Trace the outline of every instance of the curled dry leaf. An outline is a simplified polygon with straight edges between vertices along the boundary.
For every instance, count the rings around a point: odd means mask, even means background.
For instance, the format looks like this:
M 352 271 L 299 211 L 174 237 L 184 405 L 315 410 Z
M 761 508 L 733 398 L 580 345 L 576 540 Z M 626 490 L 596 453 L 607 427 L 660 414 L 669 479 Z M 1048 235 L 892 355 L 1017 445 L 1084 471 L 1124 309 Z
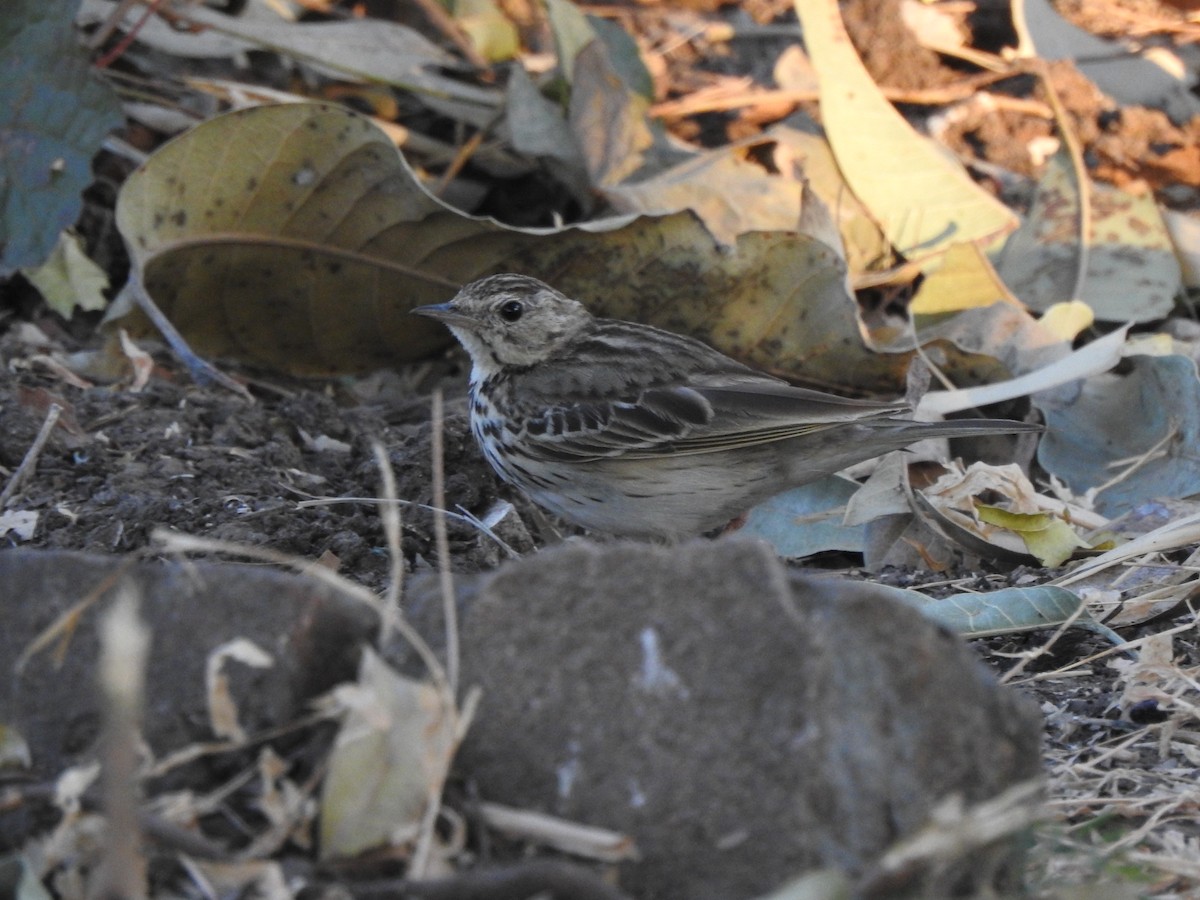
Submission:
M 1017 465 L 997 466 L 975 463 L 965 470 L 956 465 L 931 486 L 917 493 L 920 508 L 934 517 L 938 529 L 980 555 L 1017 561 L 1033 557 L 1043 565 L 1057 566 L 1071 556 L 1077 548 L 1091 546 L 1077 534 L 1070 521 L 1066 504 L 1056 499 L 1040 495 Z M 1001 507 L 994 502 L 981 503 L 979 497 L 1002 497 L 1007 506 Z
M 744 158 L 744 149 L 735 146 L 695 155 L 667 139 L 660 124 L 648 118 L 651 84 L 635 47 L 623 29 L 605 26 L 601 20 L 581 16 L 572 8 L 557 4 L 551 20 L 557 24 L 564 71 L 569 67 L 570 92 L 567 121 L 572 139 L 559 145 L 578 154 L 576 166 L 585 169 L 591 185 L 618 213 L 661 215 L 684 211 L 694 212 L 724 247 L 735 246 L 739 234 L 755 231 L 791 231 L 800 230 L 802 181 L 770 173 Z M 525 93 L 518 78 L 517 91 Z
M 321 798 L 321 854 L 325 859 L 352 856 L 372 847 L 414 840 L 429 803 L 437 802 L 458 740 L 458 716 L 443 693 L 429 684 L 397 675 L 377 654 L 365 649 L 357 684 L 342 691 L 348 707 L 331 755 Z
M 626 86 L 614 69 L 604 46 L 599 40 L 592 40 L 577 52 L 575 59 L 576 77 L 572 85 L 569 109 L 570 125 L 581 151 L 592 185 L 605 187 L 617 185 L 652 162 L 658 142 L 646 115 L 650 102 Z
M 132 371 L 129 388 L 131 393 L 138 393 L 146 387 L 153 369 L 154 364 L 152 356 L 137 346 L 124 329 L 119 329 L 119 339 L 121 350 Z
M 689 160 L 645 180 L 606 187 L 602 192 L 618 211 L 628 213 L 665 214 L 689 209 L 701 217 L 710 231 L 725 245 L 734 245 L 739 234 L 755 231 L 793 231 L 800 227 L 802 184 L 798 181 L 771 175 L 725 148 Z
M 444 328 L 407 314 L 413 306 L 445 300 L 463 283 L 497 271 L 518 271 L 542 278 L 604 315 L 640 321 L 696 336 L 751 365 L 817 384 L 863 390 L 896 391 L 903 381 L 908 355 L 881 355 L 865 348 L 857 306 L 846 286 L 845 265 L 837 252 L 818 239 L 795 231 L 752 231 L 724 248 L 693 212 L 609 219 L 558 229 L 519 229 L 461 213 L 426 193 L 389 139 L 368 120 L 339 107 L 323 104 L 290 104 L 241 110 L 210 120 L 166 145 L 127 180 L 118 202 L 117 221 L 150 296 L 199 353 L 241 360 L 263 368 L 302 374 L 367 371 L 427 357 L 451 342 Z M 964 350 L 952 340 L 944 342 L 943 368 L 953 377 L 964 370 L 971 382 L 1007 377 L 1006 367 L 984 356 L 977 341 Z M 996 338 L 985 349 L 1001 352 Z
M 905 359 L 874 355 L 862 346 L 855 306 L 845 287 L 844 266 L 834 251 L 813 238 L 791 232 L 741 234 L 735 248 L 720 252 L 710 232 L 691 213 L 608 220 L 562 229 L 517 229 L 457 212 L 426 193 L 389 140 L 368 119 L 326 104 L 291 104 L 242 110 L 213 119 L 166 145 L 126 182 L 118 203 L 117 221 L 151 296 L 199 352 L 245 360 L 262 367 L 307 374 L 369 370 L 428 356 L 450 343 L 444 328 L 406 314 L 413 306 L 445 300 L 461 284 L 490 272 L 512 270 L 541 277 L 588 304 L 598 314 L 639 320 L 695 335 L 746 361 L 784 374 L 861 388 L 888 388 L 900 383 Z
M 265 668 L 274 664 L 274 659 L 251 640 L 239 638 L 219 645 L 211 651 L 206 661 L 205 675 L 206 695 L 211 729 L 218 737 L 237 742 L 246 741 L 246 734 L 239 721 L 237 702 L 230 691 L 229 678 L 225 671 L 226 663 L 233 661 L 255 668 Z

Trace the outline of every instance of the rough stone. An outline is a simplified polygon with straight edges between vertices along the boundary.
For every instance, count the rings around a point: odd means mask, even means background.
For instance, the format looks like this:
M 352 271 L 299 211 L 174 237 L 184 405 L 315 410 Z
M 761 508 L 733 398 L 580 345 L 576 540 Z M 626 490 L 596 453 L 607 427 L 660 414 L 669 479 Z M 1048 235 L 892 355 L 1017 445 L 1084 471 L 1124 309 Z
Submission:
M 939 803 L 955 795 L 971 805 L 1040 774 L 1040 717 L 1031 701 L 998 685 L 962 640 L 869 585 L 824 577 L 792 575 L 764 546 L 725 539 L 667 548 L 625 544 L 567 544 L 502 568 L 483 584 L 462 625 L 464 683 L 483 687 L 483 705 L 460 753 L 458 769 L 476 780 L 484 798 L 622 831 L 634 838 L 643 858 L 622 869 L 621 886 L 640 899 L 754 897 L 800 872 L 824 865 L 862 877 L 890 844 L 921 829 Z M 977 858 L 931 876 L 913 872 L 898 889 L 925 894 L 969 889 Z M 981 869 L 1003 880 L 1014 874 L 1004 848 Z
M 30 745 L 34 777 L 54 777 L 66 766 L 89 758 L 101 723 L 95 677 L 99 649 L 96 625 L 113 589 L 122 583 L 134 585 L 140 597 L 139 613 L 151 632 L 146 678 L 145 739 L 156 756 L 199 740 L 210 740 L 205 692 L 205 667 L 211 651 L 234 638 L 248 638 L 273 657 L 275 665 L 257 670 L 233 662 L 227 669 L 243 728 L 250 734 L 285 723 L 304 710 L 305 702 L 339 682 L 355 678 L 361 645 L 375 637 L 378 618 L 370 608 L 312 579 L 262 567 L 200 561 L 182 563 L 142 562 L 75 552 L 12 550 L 0 553 L 0 616 L 0 723 L 16 727 Z M 55 661 L 55 645 L 32 656 L 22 668 L 17 664 L 28 647 L 50 625 L 95 591 L 98 599 L 81 613 L 77 627 L 66 635 L 61 666 Z

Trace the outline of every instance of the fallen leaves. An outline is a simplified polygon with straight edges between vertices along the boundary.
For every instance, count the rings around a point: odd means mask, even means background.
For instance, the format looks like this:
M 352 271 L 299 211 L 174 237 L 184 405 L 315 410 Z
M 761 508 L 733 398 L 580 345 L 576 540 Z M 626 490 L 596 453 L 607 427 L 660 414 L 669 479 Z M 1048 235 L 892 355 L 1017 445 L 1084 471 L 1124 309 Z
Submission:
M 0 28 L 0 58 L 4 59 L 0 87 L 0 276 L 7 277 L 20 267 L 37 267 L 51 253 L 64 229 L 76 222 L 82 205 L 80 193 L 92 180 L 90 161 L 103 137 L 121 123 L 120 107 L 114 92 L 94 78 L 85 55 L 80 52 L 70 21 L 72 0 L 19 0 L 7 6 Z
M 667 98 L 663 78 L 672 43 L 747 41 L 739 28 L 631 36 L 628 11 L 608 20 L 551 0 L 546 23 L 512 19 L 511 5 L 474 0 L 444 14 L 442 43 L 379 19 L 297 23 L 260 8 L 252 20 L 202 8 L 115 18 L 115 3 L 87 0 L 84 20 L 111 19 L 134 67 L 176 87 L 184 100 L 139 96 L 128 112 L 160 129 L 203 118 L 124 182 L 117 215 L 138 277 L 198 350 L 277 373 L 357 372 L 436 356 L 447 337 L 406 311 L 448 297 L 463 281 L 508 268 L 545 278 L 599 312 L 686 331 L 767 370 L 838 389 L 899 394 L 915 355 L 944 386 L 920 401 L 923 416 L 999 402 L 1028 402 L 1047 419 L 1032 482 L 1008 466 L 931 468 L 905 453 L 883 461 L 863 486 L 837 478 L 754 509 L 745 528 L 797 558 L 836 549 L 862 554 L 870 569 L 892 564 L 944 567 L 964 554 L 996 563 L 1070 567 L 1059 584 L 1024 584 L 987 596 L 959 592 L 924 609 L 961 633 L 978 636 L 1088 622 L 1089 612 L 1122 626 L 1144 623 L 1195 596 L 1187 497 L 1200 493 L 1196 335 L 1171 317 L 1200 260 L 1195 217 L 1163 206 L 1168 190 L 1196 184 L 1194 142 L 1159 137 L 1191 132 L 1141 128 L 1153 159 L 1124 159 L 1103 122 L 1049 96 L 1058 76 L 1035 59 L 1069 58 L 1111 95 L 1103 114 L 1141 122 L 1127 104 L 1157 105 L 1182 123 L 1196 111 L 1186 80 L 1141 52 L 1071 32 L 1041 0 L 1015 5 L 1023 62 L 974 48 L 959 9 L 904 4 L 905 19 L 926 45 L 989 70 L 928 91 L 882 89 L 857 59 L 831 2 L 796 3 L 805 30 L 803 50 L 790 21 L 772 90 L 747 78 L 697 77 L 702 90 Z M 322 797 L 321 852 L 330 858 L 411 840 L 442 786 L 461 722 L 430 683 L 407 680 L 368 655 L 356 684 L 337 689 L 344 716 Z M 3 215 L 4 261 L 36 267 L 76 210 L 83 164 L 114 115 L 70 62 L 79 54 L 63 40 L 41 44 L 43 12 L 14 8 L 22 49 L 59 49 L 4 84 L 53 83 L 67 93 L 38 117 L 43 97 L 17 96 L 0 126 L 0 149 L 33 135 L 29 167 L 10 165 Z M 240 776 L 251 780 L 267 826 L 254 838 L 257 853 L 312 840 L 316 793 L 281 757 L 264 750 Z M 926 136 L 980 112 L 1031 117 L 1055 133 L 1015 144 L 1040 170 L 1036 186 L 986 154 L 954 160 Z M 104 280 L 68 235 L 60 258 L 25 274 L 61 315 L 103 303 Z M 1190 702 L 1167 641 L 1148 645 L 1141 668 L 1123 669 L 1126 708 L 1154 700 L 1184 723 Z M 242 697 L 226 676 L 235 655 L 255 666 L 266 659 L 241 647 L 209 660 L 211 730 L 226 741 L 246 741 Z M 220 890 L 287 891 L 282 869 L 262 861 L 241 866 L 194 863 L 194 873 Z M 705 110 L 744 110 L 736 140 L 704 149 L 681 140 Z M 0 517 L 10 539 L 34 541 L 51 511 L 24 496 Z M 215 107 L 318 97 L 369 101 L 381 124 L 327 103 L 268 106 L 212 117 Z M 488 192 L 503 180 L 514 198 L 541 190 L 562 200 L 522 219 Z M 287 81 L 252 85 L 247 53 L 286 61 Z M 94 818 L 75 809 L 56 860 L 84 849 Z M 759 126 L 819 96 L 821 125 L 800 114 L 760 134 Z M 354 447 L 317 432 L 307 446 L 354 460 Z M 197 80 L 184 57 L 210 59 L 230 78 Z M 142 386 L 154 377 L 149 356 L 123 339 Z M 1135 533 L 1146 509 L 1170 519 L 1151 541 Z M 41 340 L 12 366 L 51 362 Z M 473 71 L 470 64 L 516 57 L 512 70 Z
M 323 783 L 320 843 L 323 858 L 351 857 L 374 847 L 415 842 L 430 805 L 437 803 L 461 730 L 455 711 L 432 685 L 399 676 L 369 648 L 364 652 L 357 684 L 342 688 L 337 696 L 346 711 L 329 760 L 329 771 Z

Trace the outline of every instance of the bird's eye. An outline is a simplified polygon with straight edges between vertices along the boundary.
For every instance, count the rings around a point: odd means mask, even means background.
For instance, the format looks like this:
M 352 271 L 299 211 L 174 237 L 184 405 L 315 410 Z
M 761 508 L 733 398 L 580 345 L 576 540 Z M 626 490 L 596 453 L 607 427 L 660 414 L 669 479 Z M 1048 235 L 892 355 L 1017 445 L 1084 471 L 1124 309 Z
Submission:
M 509 300 L 499 307 L 499 313 L 502 319 L 510 323 L 516 322 L 523 315 L 524 309 L 523 304 L 516 300 Z

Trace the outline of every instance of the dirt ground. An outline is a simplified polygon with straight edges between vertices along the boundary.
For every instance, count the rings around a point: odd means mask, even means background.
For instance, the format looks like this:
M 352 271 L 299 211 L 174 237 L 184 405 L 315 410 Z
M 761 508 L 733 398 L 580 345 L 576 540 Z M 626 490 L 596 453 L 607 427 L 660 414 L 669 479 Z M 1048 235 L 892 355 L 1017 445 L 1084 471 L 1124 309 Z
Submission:
M 380 475 L 373 457 L 372 441 L 386 446 L 398 481 L 398 495 L 414 505 L 403 510 L 406 558 L 411 565 L 432 558 L 432 532 L 430 470 L 430 396 L 393 392 L 390 400 L 362 402 L 337 386 L 293 384 L 256 390 L 253 403 L 222 389 L 192 385 L 186 375 L 162 371 L 143 392 L 74 388 L 21 364 L 9 341 L 4 342 L 6 366 L 0 391 L 4 425 L 0 441 L 0 465 L 14 470 L 34 439 L 49 403 L 59 403 L 69 434 L 57 429 L 23 498 L 25 508 L 45 511 L 31 546 L 121 554 L 144 548 L 153 528 L 175 529 L 248 544 L 265 545 L 306 558 L 325 558 L 373 589 L 381 589 L 388 565 L 378 552 L 383 536 L 377 511 L 369 499 L 379 495 Z M 446 381 L 445 453 L 448 503 L 479 513 L 498 497 L 498 482 L 477 453 L 466 425 L 461 378 Z M 448 524 L 456 569 L 483 570 L 499 561 L 497 545 L 463 520 L 451 518 Z M 298 510 L 298 500 L 345 497 L 360 499 Z M 531 543 L 510 535 L 526 550 Z
M 465 424 L 461 356 L 452 351 L 446 363 L 379 380 L 381 391 L 366 399 L 341 384 L 252 382 L 253 403 L 220 388 L 194 386 L 169 359 L 143 392 L 71 387 L 29 361 L 32 348 L 16 339 L 19 329 L 0 339 L 0 465 L 14 471 L 34 440 L 50 401 L 62 405 L 66 430 L 58 429 L 43 451 L 36 472 L 22 492 L 20 507 L 41 514 L 33 539 L 8 545 L 124 554 L 146 549 L 153 529 L 166 528 L 322 560 L 376 591 L 385 589 L 388 572 L 384 535 L 376 506 L 364 498 L 378 497 L 380 478 L 371 445 L 381 441 L 396 473 L 399 497 L 416 505 L 404 509 L 403 551 L 408 569 L 419 572 L 436 564 L 431 514 L 420 506 L 434 503 L 430 477 L 432 427 L 429 396 L 415 389 L 435 382 L 445 390 L 446 506 L 484 519 L 497 503 L 514 502 L 517 514 L 504 517 L 494 534 L 517 553 L 530 553 L 558 538 L 551 523 L 496 480 L 476 450 Z M 1051 777 L 1063 777 L 1064 799 L 1079 788 L 1072 766 L 1116 741 L 1138 738 L 1096 776 L 1171 768 L 1170 781 L 1186 781 L 1200 770 L 1179 768 L 1146 727 L 1162 718 L 1156 707 L 1121 709 L 1119 683 L 1104 659 L 1075 669 L 1079 662 L 1111 650 L 1103 638 L 1075 629 L 1045 649 L 1046 633 L 985 639 L 974 646 L 1001 677 L 1029 654 L 1034 656 L 1012 682 L 1036 698 L 1047 716 L 1046 745 Z M 936 582 L 933 595 L 961 587 L 985 590 L 1047 578 L 1046 572 L 1018 570 L 944 573 L 890 571 L 868 577 L 903 588 Z M 471 522 L 450 518 L 451 567 L 460 572 L 486 571 L 498 565 L 509 551 Z M 1050 826 L 1074 852 L 1065 857 L 1048 852 L 1032 879 L 1059 879 L 1064 858 L 1072 860 L 1071 878 L 1100 877 L 1108 864 L 1101 852 L 1082 851 L 1066 824 Z M 1176 637 L 1177 663 L 1186 669 L 1200 664 L 1200 647 L 1194 629 Z M 1126 631 L 1129 640 L 1191 622 L 1190 614 Z M 1129 829 L 1140 820 L 1133 798 L 1153 795 L 1162 785 L 1152 778 L 1132 789 Z M 815 562 L 840 569 L 854 560 L 834 555 Z M 301 507 L 316 498 L 353 500 Z M 1176 826 L 1200 838 L 1200 825 Z

